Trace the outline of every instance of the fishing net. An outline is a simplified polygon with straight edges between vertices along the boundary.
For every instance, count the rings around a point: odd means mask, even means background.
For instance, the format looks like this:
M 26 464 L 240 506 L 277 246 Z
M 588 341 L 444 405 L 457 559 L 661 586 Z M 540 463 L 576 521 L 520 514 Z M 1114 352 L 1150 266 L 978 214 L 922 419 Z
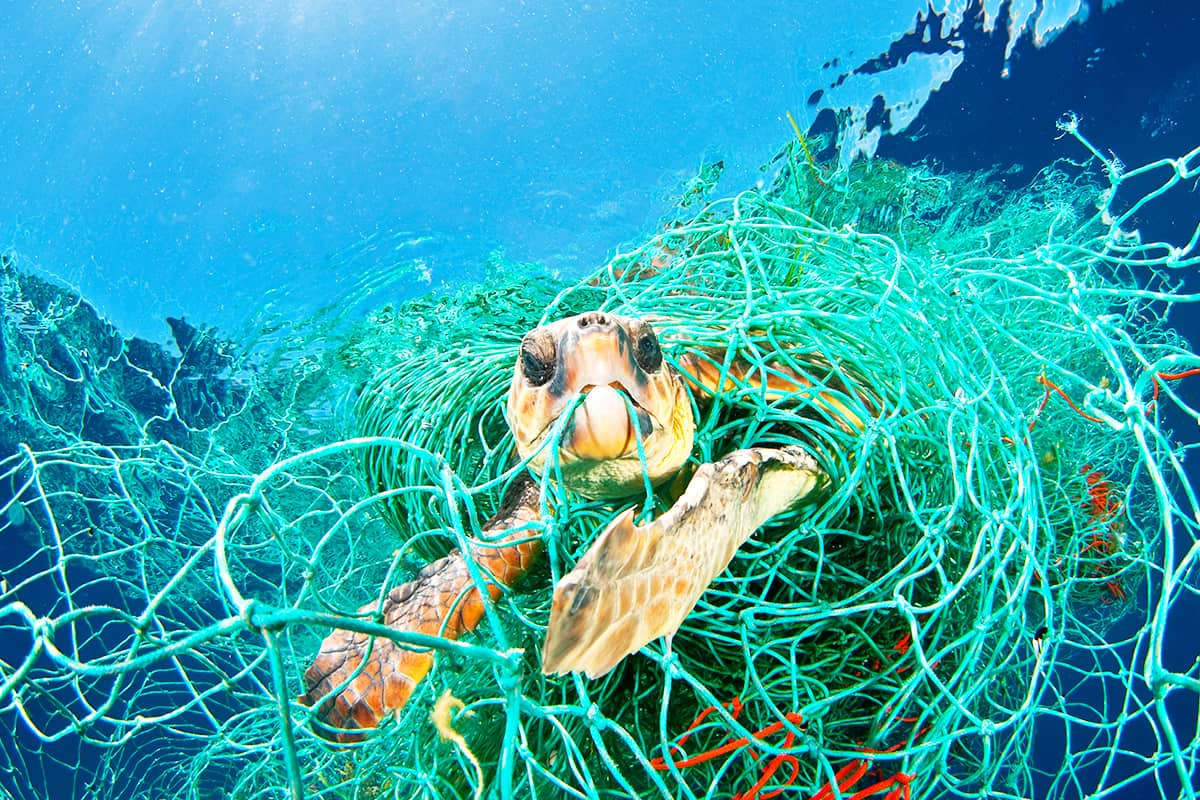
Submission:
M 19 797 L 45 796 L 66 785 L 79 796 L 422 797 L 1101 797 L 1132 784 L 1163 797 L 1195 797 L 1200 666 L 1172 645 L 1194 635 L 1199 509 L 1183 468 L 1197 414 L 1186 393 L 1200 360 L 1167 322 L 1173 308 L 1196 299 L 1182 287 L 1200 232 L 1182 247 L 1143 243 L 1132 228 L 1159 195 L 1200 174 L 1200 152 L 1129 171 L 1101 154 L 1066 120 L 1088 160 L 1057 165 L 1017 192 L 995 175 L 957 175 L 875 161 L 827 173 L 800 139 L 783 149 L 766 188 L 708 204 L 576 284 L 498 259 L 483 282 L 378 309 L 350 328 L 320 319 L 243 350 L 177 321 L 178 355 L 118 335 L 71 295 L 4 266 L 4 386 L 14 454 L 1 464 L 2 597 L 3 785 Z M 667 647 L 655 641 L 600 680 L 542 676 L 539 653 L 554 582 L 569 570 L 606 524 L 628 505 L 662 509 L 672 489 L 614 504 L 585 501 L 544 480 L 545 514 L 529 535 L 543 538 L 547 555 L 460 642 L 390 630 L 360 609 L 452 547 L 468 549 L 516 471 L 503 403 L 521 333 L 548 320 L 594 308 L 653 318 L 669 362 L 699 347 L 752 366 L 750 377 L 697 404 L 696 464 L 753 445 L 803 444 L 831 478 L 819 500 L 772 521 L 741 549 Z M 401 713 L 358 743 L 332 746 L 313 709 L 299 702 L 304 670 L 336 627 L 436 650 L 436 663 Z M 846 385 L 869 387 L 842 398 L 866 426 L 848 428 L 812 399 L 768 397 L 753 376 L 812 363 L 816 353 Z

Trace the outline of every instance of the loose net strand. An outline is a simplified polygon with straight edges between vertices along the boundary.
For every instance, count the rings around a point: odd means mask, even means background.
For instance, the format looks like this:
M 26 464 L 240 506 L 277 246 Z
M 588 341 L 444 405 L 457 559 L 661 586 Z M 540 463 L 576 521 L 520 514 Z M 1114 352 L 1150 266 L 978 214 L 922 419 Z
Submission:
M 876 161 L 828 175 L 801 139 L 783 150 L 770 186 L 706 205 L 574 284 L 498 258 L 482 282 L 377 309 L 356 326 L 325 316 L 246 353 L 178 320 L 179 357 L 113 332 L 81 301 L 4 263 L 3 391 L 18 447 L 1 465 L 0 531 L 8 538 L 0 574 L 0 707 L 13 732 L 0 747 L 3 785 L 17 797 L 43 796 L 68 769 L 79 796 L 743 798 L 1102 798 L 1134 783 L 1163 797 L 1196 797 L 1200 663 L 1178 654 L 1197 606 L 1200 510 L 1184 466 L 1199 418 L 1191 389 L 1200 359 L 1167 321 L 1175 306 L 1190 302 L 1200 228 L 1181 246 L 1141 242 L 1135 218 L 1200 176 L 1200 150 L 1130 171 L 1100 152 L 1068 117 L 1059 127 L 1081 146 L 1085 162 L 1055 164 L 1021 192 L 1004 189 L 994 175 L 958 175 Z M 363 607 L 451 548 L 487 543 L 482 527 L 517 471 L 503 407 L 521 333 L 543 322 L 594 308 L 651 319 L 673 364 L 687 354 L 708 359 L 730 380 L 713 397 L 696 397 L 696 465 L 741 447 L 798 444 L 812 452 L 831 479 L 820 499 L 774 520 L 744 545 L 670 642 L 654 642 L 599 680 L 541 675 L 539 653 L 554 584 L 624 506 L 582 501 L 557 487 L 553 458 L 543 480 L 543 518 L 528 531 L 548 552 L 521 583 L 488 604 L 480 629 L 459 641 L 389 629 Z M 404 710 L 361 743 L 330 746 L 301 696 L 303 673 L 333 628 L 361 631 L 439 655 Z M 780 399 L 762 388 L 767 375 L 804 375 L 814 386 Z M 670 489 L 629 502 L 665 508 Z

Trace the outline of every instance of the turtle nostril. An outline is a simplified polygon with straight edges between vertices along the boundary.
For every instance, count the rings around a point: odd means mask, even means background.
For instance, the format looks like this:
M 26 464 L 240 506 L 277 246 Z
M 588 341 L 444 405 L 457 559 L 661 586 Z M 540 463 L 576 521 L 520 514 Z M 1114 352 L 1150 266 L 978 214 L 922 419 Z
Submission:
M 593 325 L 597 327 L 602 328 L 609 326 L 611 320 L 608 315 L 602 312 L 592 312 L 579 316 L 577 325 L 581 328 L 586 328 Z

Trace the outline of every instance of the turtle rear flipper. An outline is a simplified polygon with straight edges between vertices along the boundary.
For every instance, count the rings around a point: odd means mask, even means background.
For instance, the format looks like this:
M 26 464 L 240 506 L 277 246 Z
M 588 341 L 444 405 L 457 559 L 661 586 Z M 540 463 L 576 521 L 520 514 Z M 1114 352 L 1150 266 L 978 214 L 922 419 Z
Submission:
M 714 578 L 727 567 L 738 547 L 771 517 L 790 508 L 826 481 L 810 454 L 795 446 L 778 449 L 756 448 L 736 451 L 714 463 L 700 466 L 682 497 L 666 512 L 645 526 L 635 526 L 631 507 L 610 524 L 576 566 L 556 585 L 543 653 L 543 673 L 583 672 L 593 679 L 607 673 L 623 659 L 657 637 L 673 635 Z

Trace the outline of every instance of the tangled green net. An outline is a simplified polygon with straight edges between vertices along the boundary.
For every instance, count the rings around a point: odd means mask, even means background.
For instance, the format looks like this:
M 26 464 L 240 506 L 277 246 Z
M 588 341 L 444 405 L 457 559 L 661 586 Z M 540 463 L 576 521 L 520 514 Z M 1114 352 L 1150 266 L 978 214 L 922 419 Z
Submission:
M 1194 797 L 1200 736 L 1194 718 L 1171 719 L 1168 709 L 1200 698 L 1200 662 L 1173 663 L 1163 644 L 1192 630 L 1174 609 L 1197 593 L 1200 507 L 1183 471 L 1188 438 L 1169 429 L 1198 419 L 1184 391 L 1200 359 L 1165 322 L 1173 306 L 1198 299 L 1179 288 L 1200 234 L 1182 247 L 1141 243 L 1129 220 L 1162 193 L 1200 174 L 1200 151 L 1124 173 L 1066 123 L 1092 160 L 1046 170 L 1023 192 L 1002 191 L 989 176 L 948 175 L 876 161 L 830 176 L 799 147 L 786 148 L 771 187 L 707 205 L 576 284 L 499 265 L 483 283 L 385 308 L 333 338 L 325 321 L 228 364 L 219 390 L 197 400 L 174 380 L 154 379 L 163 398 L 154 414 L 128 404 L 136 376 L 157 375 L 129 340 L 99 358 L 63 335 L 84 312 L 78 304 L 54 323 L 9 314 L 3 369 L 40 373 L 11 404 L 29 443 L 0 465 L 9 493 L 0 527 L 7 539 L 0 621 L 5 639 L 0 707 L 18 734 L 4 745 L 8 782 L 34 797 L 54 770 L 88 761 L 76 785 L 96 796 L 447 797 L 1102 797 L 1138 780 L 1161 796 Z M 430 560 L 478 536 L 514 469 L 503 401 L 521 333 L 545 321 L 594 308 L 655 319 L 669 361 L 699 344 L 764 368 L 812 352 L 871 387 L 866 430 L 851 432 L 811 409 L 769 399 L 757 384 L 739 385 L 699 405 L 696 463 L 754 444 L 804 444 L 832 479 L 821 501 L 772 521 L 741 549 L 670 643 L 655 642 L 598 681 L 542 676 L 539 655 L 553 585 L 624 506 L 665 500 L 635 496 L 626 505 L 585 502 L 547 484 L 547 514 L 538 530 L 549 555 L 489 609 L 478 631 L 458 642 L 392 631 L 358 610 Z M 341 626 L 437 650 L 437 664 L 400 714 L 359 745 L 333 747 L 320 736 L 300 678 L 330 630 Z M 72 419 L 48 418 L 46 397 L 77 394 L 84 411 Z M 105 406 L 124 410 L 103 440 L 87 422 Z M 19 305 L 23 283 L 5 274 L 6 309 Z M 1133 198 L 1126 186 L 1150 177 L 1158 186 Z

